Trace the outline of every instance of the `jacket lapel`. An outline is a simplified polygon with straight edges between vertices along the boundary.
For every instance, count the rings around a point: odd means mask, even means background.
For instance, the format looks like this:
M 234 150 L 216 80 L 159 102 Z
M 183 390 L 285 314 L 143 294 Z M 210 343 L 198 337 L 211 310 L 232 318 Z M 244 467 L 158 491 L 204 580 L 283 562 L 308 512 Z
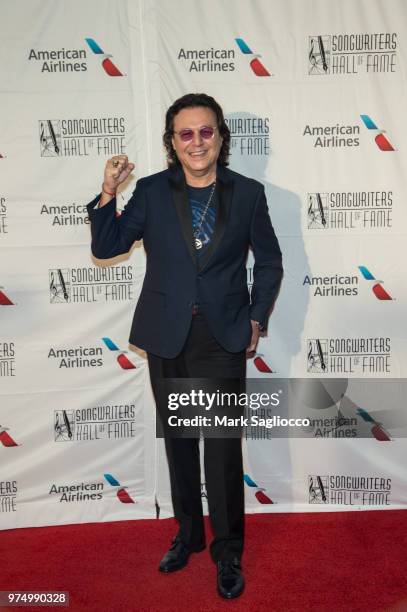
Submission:
M 230 213 L 233 194 L 233 182 L 227 170 L 221 166 L 217 166 L 217 182 L 216 186 L 217 208 L 216 220 L 214 234 L 206 251 L 199 262 L 199 267 L 201 271 L 206 266 L 219 245 L 221 241 L 226 228 Z
M 178 166 L 170 170 L 170 175 L 169 179 L 171 188 L 172 196 L 174 204 L 181 228 L 182 234 L 191 257 L 195 266 L 197 265 L 197 259 L 192 228 L 192 216 L 189 204 L 187 189 L 184 173 L 181 167 Z

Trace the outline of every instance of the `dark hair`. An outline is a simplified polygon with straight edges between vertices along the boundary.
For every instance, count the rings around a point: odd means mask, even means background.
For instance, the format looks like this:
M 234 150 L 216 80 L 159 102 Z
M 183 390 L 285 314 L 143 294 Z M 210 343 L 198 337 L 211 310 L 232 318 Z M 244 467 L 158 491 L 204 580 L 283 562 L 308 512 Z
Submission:
M 211 109 L 215 113 L 219 134 L 223 140 L 218 159 L 218 164 L 222 166 L 227 166 L 230 152 L 230 131 L 225 121 L 222 109 L 214 98 L 203 93 L 197 94 L 187 94 L 176 100 L 167 110 L 165 122 L 165 130 L 163 136 L 163 141 L 167 155 L 167 162 L 169 167 L 174 166 L 180 163 L 172 144 L 174 121 L 175 116 L 182 110 L 186 108 L 203 107 Z

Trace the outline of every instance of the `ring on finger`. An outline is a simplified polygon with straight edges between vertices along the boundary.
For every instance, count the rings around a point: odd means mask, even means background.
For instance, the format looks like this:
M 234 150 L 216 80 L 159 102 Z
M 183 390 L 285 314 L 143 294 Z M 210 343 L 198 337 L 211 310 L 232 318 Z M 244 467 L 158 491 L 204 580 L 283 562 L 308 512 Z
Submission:
M 113 168 L 114 166 L 115 168 L 118 167 L 119 163 L 120 163 L 119 160 L 116 160 L 112 161 Z

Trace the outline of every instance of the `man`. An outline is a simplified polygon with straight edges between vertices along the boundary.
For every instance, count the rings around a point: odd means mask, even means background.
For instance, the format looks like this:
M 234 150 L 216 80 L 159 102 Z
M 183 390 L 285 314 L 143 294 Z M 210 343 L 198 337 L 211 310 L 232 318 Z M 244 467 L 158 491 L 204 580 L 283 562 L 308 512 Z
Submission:
M 132 324 L 130 341 L 147 352 L 152 385 L 159 413 L 163 419 L 166 407 L 160 396 L 159 380 L 165 378 L 245 378 L 246 352 L 253 352 L 278 292 L 282 276 L 281 252 L 270 221 L 263 185 L 227 169 L 230 141 L 230 134 L 220 107 L 213 98 L 204 94 L 188 94 L 177 100 L 167 111 L 164 137 L 169 169 L 141 179 L 120 218 L 115 215 L 115 198 L 118 187 L 135 167 L 125 156 L 115 156 L 106 164 L 101 195 L 88 205 L 92 234 L 92 253 L 99 258 L 109 258 L 128 251 L 135 240 L 143 238 L 147 259 L 146 274 Z M 244 589 L 244 582 L 240 562 L 243 549 L 244 501 L 241 438 L 206 438 L 204 450 L 205 475 L 211 524 L 215 536 L 210 548 L 211 555 L 217 566 L 217 585 L 219 594 L 227 598 L 238 597 Z M 166 434 L 165 440 L 174 512 L 180 529 L 158 569 L 163 572 L 179 570 L 187 564 L 190 554 L 205 549 L 205 535 L 201 500 L 199 442 L 198 438 L 173 438 Z M 255 257 L 251 303 L 246 280 L 246 262 L 249 246 Z

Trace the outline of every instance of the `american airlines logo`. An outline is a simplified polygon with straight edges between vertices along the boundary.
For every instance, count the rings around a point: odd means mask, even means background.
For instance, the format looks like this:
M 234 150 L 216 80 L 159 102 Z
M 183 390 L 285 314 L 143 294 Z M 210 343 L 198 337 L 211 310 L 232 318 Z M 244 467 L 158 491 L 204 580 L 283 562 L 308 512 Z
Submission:
M 249 488 L 255 492 L 255 496 L 257 500 L 260 504 L 274 504 L 270 497 L 266 493 L 266 489 L 257 485 L 254 481 L 248 474 L 244 474 L 244 481 Z
M 121 368 L 125 370 L 136 369 L 136 367 L 130 360 L 126 355 L 127 351 L 121 350 L 111 339 L 107 337 L 103 337 L 102 339 L 104 343 L 109 350 L 113 352 L 118 352 L 117 361 Z
M 381 151 L 385 151 L 390 152 L 395 150 L 393 146 L 388 139 L 384 134 L 386 130 L 379 129 L 369 115 L 361 114 L 361 118 L 364 124 L 374 137 L 377 146 Z
M 384 288 L 382 284 L 384 282 L 376 279 L 366 266 L 359 266 L 359 269 L 364 279 L 371 284 L 372 291 L 376 298 L 382 301 L 385 300 L 391 300 L 393 299 L 390 295 Z
M 110 54 L 106 54 L 98 44 L 93 38 L 86 38 L 85 40 L 94 54 L 96 54 L 101 61 L 101 65 L 108 76 L 115 77 L 119 77 L 124 76 L 110 58 L 114 57 Z
M 383 424 L 375 420 L 365 409 L 358 407 L 356 412 L 369 426 L 372 434 L 375 439 L 381 442 L 391 441 L 392 439 L 389 433 L 384 429 Z
M 0 443 L 5 447 L 14 447 L 18 446 L 18 445 L 9 433 L 9 428 L 0 425 Z
M 5 292 L 3 287 L 0 287 L 0 306 L 10 306 L 14 305 L 14 304 Z
M 128 487 L 121 485 L 119 481 L 110 473 L 105 473 L 104 477 L 109 484 L 114 488 L 116 488 L 116 495 L 119 501 L 126 504 L 131 503 L 136 503 L 131 497 L 126 490 Z
M 244 39 L 240 38 L 236 38 L 235 40 L 240 50 L 248 61 L 251 69 L 256 76 L 261 77 L 267 77 L 271 75 L 259 58 L 262 57 L 260 54 L 254 53 L 251 49 L 247 44 Z

